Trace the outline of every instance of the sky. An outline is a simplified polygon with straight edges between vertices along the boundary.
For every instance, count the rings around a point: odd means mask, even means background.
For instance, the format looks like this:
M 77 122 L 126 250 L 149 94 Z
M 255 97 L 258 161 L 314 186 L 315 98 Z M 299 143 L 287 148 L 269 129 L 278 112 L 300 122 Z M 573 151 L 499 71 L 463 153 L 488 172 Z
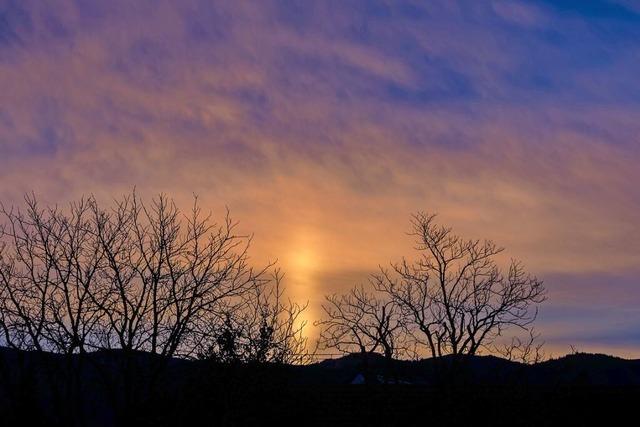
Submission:
M 560 356 L 574 349 L 640 358 L 640 80 L 640 3 L 633 0 L 477 1 L 418 1 L 338 0 L 334 1 L 76 0 L 0 0 L 0 201 L 19 205 L 25 192 L 34 191 L 44 202 L 64 203 L 90 193 L 105 201 L 133 190 L 148 198 L 163 191 L 185 205 L 195 195 L 221 219 L 226 205 L 243 230 L 254 234 L 251 256 L 256 264 L 277 260 L 286 274 L 285 283 L 293 299 L 311 302 L 305 316 L 311 321 L 320 317 L 322 296 L 362 283 L 379 266 L 414 254 L 408 232 L 410 215 L 419 210 L 439 213 L 439 220 L 469 238 L 492 238 L 547 284 L 548 296 L 537 323 L 551 353 Z

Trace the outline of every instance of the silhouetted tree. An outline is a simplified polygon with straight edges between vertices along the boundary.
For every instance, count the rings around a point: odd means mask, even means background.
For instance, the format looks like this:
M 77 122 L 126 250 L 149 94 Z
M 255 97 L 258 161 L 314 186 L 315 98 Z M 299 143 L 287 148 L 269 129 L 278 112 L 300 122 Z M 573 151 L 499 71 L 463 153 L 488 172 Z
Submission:
M 540 334 L 533 328 L 529 328 L 526 332 L 526 336 L 522 337 L 518 336 L 512 337 L 509 342 L 495 345 L 495 353 L 508 360 L 528 364 L 534 364 L 540 362 L 545 359 L 546 355 L 543 349 L 545 342 L 540 340 Z
M 363 287 L 354 287 L 347 294 L 326 296 L 323 306 L 325 317 L 314 324 L 320 327 L 319 348 L 323 349 L 334 348 L 343 353 L 351 353 L 358 352 L 361 356 L 364 364 L 365 376 L 369 376 L 368 367 L 368 360 L 371 353 L 379 352 L 384 355 L 388 369 L 393 357 L 398 355 L 403 349 L 403 319 L 398 305 L 392 300 L 379 298 L 382 296 L 367 292 Z
M 5 221 L 0 227 L 0 329 L 2 333 L 0 340 L 4 345 L 17 349 L 57 352 L 65 355 L 65 365 L 45 371 L 56 408 L 68 408 L 69 412 L 60 411 L 61 423 L 79 422 L 82 396 L 80 378 L 83 367 L 82 361 L 73 359 L 74 354 L 83 353 L 95 346 L 97 329 L 104 314 L 92 301 L 91 292 L 103 259 L 103 253 L 96 235 L 95 225 L 90 220 L 93 200 L 86 197 L 71 205 L 66 213 L 56 207 L 40 208 L 34 196 L 30 195 L 25 197 L 26 210 L 0 208 Z
M 504 250 L 491 241 L 467 240 L 453 233 L 451 228 L 436 225 L 435 215 L 419 213 L 413 216 L 411 233 L 416 239 L 416 249 L 419 253 L 418 261 L 411 263 L 404 259 L 399 263 L 393 264 L 390 271 L 384 268 L 372 278 L 375 288 L 387 294 L 401 309 L 409 330 L 417 342 L 424 347 L 434 357 L 450 354 L 476 354 L 479 350 L 490 347 L 506 328 L 527 329 L 537 317 L 537 305 L 545 300 L 545 291 L 542 281 L 526 273 L 520 262 L 512 260 L 505 274 L 498 265 L 495 257 Z
M 145 359 L 148 376 L 145 393 L 149 394 L 170 356 L 195 357 L 203 342 L 210 340 L 208 325 L 232 306 L 256 304 L 256 313 L 260 314 L 257 341 L 252 341 L 252 350 L 261 360 L 276 353 L 285 334 L 289 339 L 296 331 L 285 331 L 286 323 L 273 321 L 288 310 L 295 319 L 303 308 L 293 304 L 282 306 L 279 288 L 275 300 L 262 288 L 272 281 L 266 273 L 270 266 L 256 270 L 248 264 L 249 237 L 235 234 L 236 225 L 227 214 L 221 225 L 213 222 L 210 214 L 203 214 L 196 198 L 190 212 L 183 214 L 171 200 L 162 194 L 147 205 L 134 193 L 114 201 L 111 207 L 104 209 L 93 197 L 83 198 L 65 210 L 56 207 L 40 208 L 34 195 L 26 196 L 26 210 L 1 207 L 0 212 L 4 218 L 0 233 L 0 343 L 17 349 L 49 351 L 68 355 L 68 370 L 63 377 L 68 380 L 81 371 L 70 356 L 93 350 L 118 349 L 123 356 L 116 383 L 107 371 L 104 376 L 110 383 L 111 395 L 128 405 L 136 400 L 135 378 L 142 377 L 136 351 L 151 352 L 159 357 Z M 282 360 L 293 357 L 282 349 L 278 355 Z
M 71 204 L 67 214 L 56 207 L 40 209 L 33 195 L 26 197 L 26 211 L 2 208 L 5 221 L 0 230 L 0 326 L 4 343 L 15 348 L 71 353 L 95 349 L 143 350 L 165 356 L 193 356 L 199 336 L 197 324 L 234 298 L 241 298 L 259 288 L 268 281 L 264 276 L 267 268 L 256 271 L 247 264 L 248 238 L 234 234 L 235 225 L 228 216 L 221 225 L 213 223 L 209 215 L 203 215 L 196 201 L 191 212 L 184 216 L 172 201 L 162 195 L 147 206 L 134 194 L 115 201 L 114 209 L 103 210 L 92 197 Z
M 94 294 L 94 303 L 105 313 L 101 341 L 103 347 L 147 351 L 164 356 L 195 356 L 195 343 L 200 340 L 198 323 L 216 311 L 226 300 L 239 297 L 262 284 L 266 268 L 256 271 L 247 264 L 247 255 L 250 239 L 234 234 L 236 224 L 227 216 L 221 225 L 212 222 L 210 215 L 203 215 L 196 198 L 191 212 L 184 216 L 173 202 L 161 195 L 148 207 L 134 194 L 116 202 L 115 210 L 108 212 L 96 208 L 94 212 L 99 238 L 107 261 L 101 272 L 103 283 Z
M 2 331 L 4 344 L 14 348 L 30 350 L 45 350 L 68 354 L 85 351 L 95 345 L 95 332 L 103 314 L 92 301 L 91 293 L 104 257 L 101 246 L 96 236 L 96 227 L 90 220 L 93 199 L 83 199 L 70 205 L 69 213 L 65 214 L 56 207 L 41 209 L 34 196 L 26 196 L 26 211 L 2 207 L 0 211 L 6 221 L 0 228 L 0 327 Z
M 205 335 L 209 338 L 200 357 L 228 363 L 233 362 L 300 364 L 308 362 L 311 358 L 307 348 L 307 338 L 303 333 L 306 323 L 301 317 L 307 306 L 283 299 L 282 274 L 276 269 L 270 281 L 253 288 L 242 296 L 236 304 L 227 306 L 222 315 L 213 317 Z

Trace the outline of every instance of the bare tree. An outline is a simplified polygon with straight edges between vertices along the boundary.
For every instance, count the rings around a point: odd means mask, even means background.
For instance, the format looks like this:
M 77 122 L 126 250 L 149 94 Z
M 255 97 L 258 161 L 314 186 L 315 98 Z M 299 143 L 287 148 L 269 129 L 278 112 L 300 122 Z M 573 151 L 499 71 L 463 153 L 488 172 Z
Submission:
M 191 211 L 183 214 L 172 200 L 162 194 L 147 205 L 134 193 L 114 201 L 112 208 L 102 208 L 93 197 L 84 198 L 64 211 L 56 207 L 40 209 L 34 196 L 26 196 L 26 210 L 1 208 L 5 220 L 0 230 L 0 330 L 4 344 L 21 349 L 51 351 L 70 354 L 98 349 L 121 349 L 128 352 L 145 351 L 163 356 L 195 357 L 202 348 L 231 325 L 242 334 L 243 358 L 259 361 L 290 361 L 302 354 L 305 344 L 300 317 L 306 307 L 284 300 L 280 272 L 276 270 L 274 278 L 268 275 L 271 264 L 257 270 L 249 265 L 248 253 L 251 237 L 235 234 L 237 225 L 227 214 L 221 224 L 213 222 L 210 214 L 203 214 L 196 197 Z
M 435 215 L 419 213 L 413 216 L 411 235 L 416 238 L 416 249 L 419 253 L 418 261 L 411 263 L 404 259 L 399 263 L 392 264 L 391 269 L 383 269 L 372 278 L 375 288 L 385 293 L 399 306 L 407 320 L 407 325 L 417 343 L 423 346 L 434 357 L 450 354 L 475 354 L 482 349 L 489 348 L 508 327 L 527 329 L 537 317 L 537 305 L 545 300 L 545 291 L 542 281 L 526 273 L 520 262 L 512 260 L 505 274 L 499 267 L 495 257 L 504 250 L 491 241 L 467 240 L 453 233 L 451 228 L 436 225 Z
M 104 255 L 95 237 L 95 227 L 90 221 L 90 210 L 95 202 L 90 198 L 71 204 L 68 215 L 55 208 L 40 209 L 34 196 L 26 196 L 26 211 L 2 208 L 1 212 L 7 222 L 0 229 L 0 324 L 5 344 L 14 348 L 53 351 L 68 354 L 85 351 L 93 345 L 94 332 L 102 314 L 93 303 L 90 296 Z
M 504 358 L 511 361 L 515 361 L 526 364 L 534 364 L 543 361 L 547 356 L 544 351 L 544 341 L 539 340 L 541 335 L 533 328 L 531 328 L 526 331 L 526 336 L 522 337 L 516 336 L 511 338 L 510 342 L 495 346 L 495 352 Z
M 63 354 L 65 364 L 44 370 L 54 399 L 59 399 L 55 406 L 68 408 L 60 414 L 65 423 L 79 422 L 80 411 L 71 411 L 71 407 L 80 408 L 82 398 L 80 377 L 83 366 L 82 361 L 72 356 L 84 353 L 96 345 L 95 335 L 103 314 L 94 303 L 91 297 L 104 256 L 96 237 L 95 226 L 91 221 L 91 209 L 95 202 L 92 198 L 84 198 L 70 205 L 66 212 L 55 207 L 40 208 L 34 196 L 30 195 L 25 197 L 26 210 L 0 208 L 5 223 L 0 227 L 0 326 L 3 344 L 14 348 L 27 350 L 50 351 Z
M 34 196 L 26 196 L 26 210 L 1 207 L 0 212 L 4 218 L 0 231 L 0 343 L 19 349 L 57 352 L 67 355 L 67 374 L 75 371 L 71 355 L 102 349 L 124 349 L 118 380 L 107 381 L 113 397 L 122 401 L 126 412 L 136 400 L 135 376 L 142 366 L 150 372 L 147 395 L 170 357 L 195 357 L 201 344 L 210 339 L 204 326 L 227 313 L 229 308 L 253 301 L 259 308 L 261 337 L 271 343 L 267 351 L 259 340 L 253 350 L 261 358 L 274 357 L 277 347 L 300 331 L 286 330 L 288 323 L 273 320 L 287 311 L 294 320 L 304 308 L 294 304 L 284 307 L 278 287 L 275 306 L 267 304 L 274 301 L 263 289 L 271 280 L 266 273 L 271 266 L 255 269 L 249 265 L 248 250 L 251 238 L 236 234 L 237 224 L 230 219 L 228 213 L 220 225 L 211 220 L 211 214 L 203 214 L 196 197 L 192 210 L 183 214 L 172 200 L 162 194 L 147 205 L 135 193 L 116 200 L 111 207 L 103 209 L 93 197 L 84 198 L 63 210 L 56 207 L 40 208 Z M 137 350 L 163 356 L 141 366 L 135 363 Z M 283 359 L 294 357 L 282 349 L 278 356 Z M 124 389 L 122 399 L 118 390 Z
M 212 222 L 210 215 L 203 215 L 196 199 L 190 213 L 183 215 L 173 202 L 162 195 L 147 206 L 134 194 L 119 201 L 111 212 L 95 209 L 94 215 L 99 237 L 107 262 L 101 273 L 105 284 L 93 300 L 106 313 L 101 345 L 131 350 L 142 350 L 166 356 L 179 355 L 189 357 L 194 356 L 195 345 L 198 341 L 198 322 L 217 310 L 224 300 L 238 297 L 261 285 L 266 269 L 255 270 L 248 265 L 247 251 L 251 239 L 233 234 L 237 225 L 227 216 L 221 226 Z
M 301 318 L 308 305 L 303 305 L 284 299 L 283 276 L 277 268 L 268 282 L 255 287 L 243 295 L 237 304 L 227 305 L 222 316 L 217 315 L 211 319 L 205 335 L 210 337 L 200 357 L 225 362 L 234 362 L 304 364 L 312 359 L 307 347 L 307 337 L 302 333 L 307 323 Z
M 388 358 L 395 357 L 402 347 L 401 342 L 402 320 L 399 309 L 394 301 L 377 298 L 373 293 L 367 293 L 363 287 L 354 287 L 347 294 L 327 296 L 323 309 L 325 313 L 325 318 L 314 323 L 321 328 L 319 343 L 320 348 L 334 348 L 341 352 L 348 353 L 358 352 L 362 354 L 381 352 Z

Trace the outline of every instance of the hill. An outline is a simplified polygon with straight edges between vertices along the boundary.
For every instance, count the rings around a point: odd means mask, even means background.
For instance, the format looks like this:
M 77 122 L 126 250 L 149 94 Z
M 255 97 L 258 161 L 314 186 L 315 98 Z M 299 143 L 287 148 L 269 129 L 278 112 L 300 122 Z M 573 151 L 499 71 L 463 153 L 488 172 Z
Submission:
M 177 359 L 164 359 L 148 353 L 125 354 L 120 351 L 105 351 L 66 357 L 58 354 L 26 352 L 0 348 L 0 414 L 9 426 L 11 422 L 34 425 L 192 425 L 206 421 L 206 425 L 255 425 L 269 422 L 281 425 L 295 425 L 303 419 L 306 425 L 342 424 L 357 425 L 412 425 L 427 416 L 435 420 L 446 420 L 451 424 L 470 422 L 479 413 L 494 418 L 493 425 L 539 424 L 552 419 L 590 419 L 596 410 L 618 415 L 631 408 L 640 394 L 640 360 L 628 360 L 600 354 L 574 354 L 532 365 L 526 365 L 491 356 L 480 356 L 388 362 L 380 355 L 369 355 L 366 361 L 356 354 L 303 366 L 287 366 L 268 364 L 225 364 Z

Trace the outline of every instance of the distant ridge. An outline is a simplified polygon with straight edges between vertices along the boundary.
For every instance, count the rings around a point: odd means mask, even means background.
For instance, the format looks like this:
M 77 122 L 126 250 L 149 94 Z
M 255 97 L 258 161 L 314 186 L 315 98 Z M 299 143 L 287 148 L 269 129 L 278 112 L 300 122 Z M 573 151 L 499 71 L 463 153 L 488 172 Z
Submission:
M 531 365 L 515 362 L 492 356 L 447 357 L 414 361 L 386 360 L 381 355 L 371 354 L 364 361 L 361 354 L 352 354 L 303 366 L 264 364 L 223 364 L 200 360 L 164 359 L 154 354 L 139 352 L 127 354 L 119 349 L 70 356 L 41 352 L 29 352 L 0 348 L 0 415 L 6 425 L 89 425 L 93 426 L 148 425 L 209 425 L 223 416 L 218 425 L 292 425 L 282 421 L 282 414 L 288 414 L 293 420 L 311 416 L 320 425 L 422 425 L 425 407 L 435 421 L 466 425 L 475 420 L 473 413 L 482 412 L 487 418 L 505 421 L 501 425 L 509 425 L 508 420 L 518 419 L 517 425 L 546 425 L 550 419 L 579 420 L 585 426 L 599 410 L 616 415 L 633 409 L 640 396 L 640 361 L 599 354 L 573 354 Z M 458 414 L 453 423 L 450 418 L 452 413 Z M 459 412 L 461 403 L 466 412 Z M 125 380 L 126 372 L 133 376 Z
M 640 359 L 627 359 L 605 354 L 575 353 L 529 365 L 489 355 L 462 356 L 458 358 L 447 356 L 437 359 L 430 358 L 414 361 L 392 360 L 390 364 L 380 354 L 368 354 L 365 367 L 375 376 L 392 376 L 410 384 L 431 385 L 436 384 L 442 371 L 456 370 L 467 381 L 475 384 L 494 385 L 518 383 L 538 386 L 575 385 L 618 386 L 640 386 Z M 296 384 L 348 384 L 365 369 L 362 354 L 349 354 L 339 358 L 329 359 L 303 366 L 283 366 L 290 381 Z M 0 375 L 18 376 L 21 369 L 32 369 L 41 370 L 45 364 L 50 367 L 66 363 L 63 355 L 43 352 L 28 352 L 0 347 Z M 154 354 L 138 352 L 133 355 L 141 372 L 160 361 L 164 362 L 168 377 L 179 381 L 178 376 L 198 370 L 211 362 L 173 358 L 164 360 Z M 96 365 L 109 369 L 117 369 L 118 361 L 125 356 L 121 350 L 109 350 L 84 354 L 86 361 L 83 365 L 86 375 L 92 377 L 96 375 L 92 370 Z M 71 359 L 77 362 L 80 356 L 74 355 Z M 242 364 L 235 368 L 242 370 Z
M 415 384 L 432 385 L 436 383 L 438 370 L 450 368 L 462 371 L 466 380 L 476 384 L 495 385 L 517 383 L 539 386 L 576 385 L 616 386 L 640 386 L 640 360 L 632 360 L 601 354 L 575 353 L 529 365 L 490 355 L 478 356 L 463 356 L 455 362 L 453 356 L 446 356 L 440 359 L 424 359 L 416 361 L 393 360 L 392 369 L 402 380 Z M 299 376 L 299 381 L 306 383 L 336 384 L 348 382 L 349 378 L 355 377 L 362 369 L 362 357 L 358 354 L 350 354 L 337 359 L 330 359 L 302 367 L 294 367 Z M 374 354 L 369 356 L 368 367 L 377 374 L 384 372 L 386 363 L 382 355 Z

